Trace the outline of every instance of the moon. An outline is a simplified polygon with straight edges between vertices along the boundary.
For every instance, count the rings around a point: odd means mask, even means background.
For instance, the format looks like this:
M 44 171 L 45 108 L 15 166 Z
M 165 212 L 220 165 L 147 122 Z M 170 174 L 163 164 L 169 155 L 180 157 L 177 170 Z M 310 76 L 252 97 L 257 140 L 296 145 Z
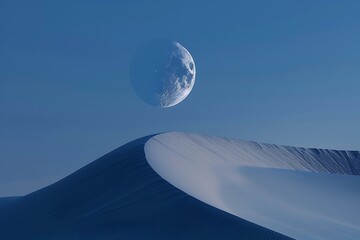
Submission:
M 168 40 L 154 40 L 141 47 L 136 55 L 130 65 L 130 82 L 136 94 L 145 102 L 153 106 L 163 108 L 171 107 L 176 105 L 183 101 L 190 93 L 194 85 L 196 73 L 195 63 L 193 58 L 187 49 L 180 44 L 180 43 Z

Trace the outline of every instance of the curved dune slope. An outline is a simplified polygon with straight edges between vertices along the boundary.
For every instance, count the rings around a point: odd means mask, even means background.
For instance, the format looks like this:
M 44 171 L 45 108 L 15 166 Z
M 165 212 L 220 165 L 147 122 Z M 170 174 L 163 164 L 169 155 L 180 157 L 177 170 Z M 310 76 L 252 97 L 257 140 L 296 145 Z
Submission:
M 145 158 L 144 145 L 151 137 L 145 137 L 125 145 L 111 152 L 56 183 L 26 196 L 10 200 L 4 200 L 0 212 L 0 239 L 13 240 L 54 240 L 83 240 L 99 239 L 104 240 L 117 239 L 158 239 L 197 239 L 219 239 L 223 240 L 232 239 L 290 239 L 285 236 L 215 208 L 196 199 L 175 187 L 159 176 L 150 166 Z
M 212 206 L 252 222 L 297 239 L 360 239 L 360 153 L 356 151 L 343 151 L 299 148 L 257 143 L 224 138 L 181 133 L 164 133 L 153 137 L 145 145 L 145 151 L 148 162 L 157 173 L 171 184 L 192 196 Z

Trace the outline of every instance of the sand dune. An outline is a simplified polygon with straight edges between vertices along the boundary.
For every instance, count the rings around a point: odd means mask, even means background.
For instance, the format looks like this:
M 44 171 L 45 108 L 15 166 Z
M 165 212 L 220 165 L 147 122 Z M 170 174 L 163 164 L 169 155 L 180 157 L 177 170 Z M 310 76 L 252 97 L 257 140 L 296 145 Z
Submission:
M 199 135 L 173 132 L 145 137 L 129 143 L 109 153 L 52 185 L 22 197 L 0 199 L 0 239 L 12 240 L 25 239 L 47 240 L 58 239 L 185 239 L 310 239 L 357 239 L 360 234 L 359 210 L 360 194 L 360 152 L 296 148 Z

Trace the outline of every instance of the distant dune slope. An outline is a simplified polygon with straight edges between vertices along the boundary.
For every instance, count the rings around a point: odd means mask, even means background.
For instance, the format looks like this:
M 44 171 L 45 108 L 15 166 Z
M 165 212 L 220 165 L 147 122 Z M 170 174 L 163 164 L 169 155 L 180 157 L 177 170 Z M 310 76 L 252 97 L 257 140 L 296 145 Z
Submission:
M 18 199 L 20 198 L 18 197 L 2 197 L 4 198 L 0 198 L 0 214 L 1 212 L 1 211 L 7 208 L 12 204 Z
M 152 136 L 148 136 L 131 142 L 107 154 L 56 183 L 28 195 L 12 201 L 2 200 L 4 208 L 0 208 L 0 239 L 9 240 L 75 240 L 146 239 L 197 239 L 219 239 L 223 240 L 232 239 L 289 239 L 288 237 L 247 221 L 241 218 L 204 203 L 179 189 L 161 177 L 150 166 L 145 158 L 144 145 Z M 179 175 L 191 179 L 193 172 L 186 173 L 183 169 L 179 169 Z M 150 146 L 152 153 L 156 151 L 157 146 Z M 195 174 L 202 176 L 201 171 Z
M 148 162 L 157 173 L 174 186 L 188 194 L 210 205 L 244 219 L 297 239 L 351 239 L 356 240 L 360 239 L 360 153 L 356 151 L 344 151 L 290 147 L 244 141 L 232 139 L 174 132 L 156 135 L 145 144 L 145 152 Z

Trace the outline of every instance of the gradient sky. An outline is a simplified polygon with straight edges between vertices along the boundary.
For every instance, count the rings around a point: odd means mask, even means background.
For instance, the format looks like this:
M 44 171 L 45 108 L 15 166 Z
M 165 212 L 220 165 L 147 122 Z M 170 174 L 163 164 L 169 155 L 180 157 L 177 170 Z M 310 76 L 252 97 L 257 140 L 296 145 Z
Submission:
M 183 131 L 210 134 L 278 144 L 341 149 L 360 150 L 360 1 L 246 1 L 170 1 L 84 1 L 33 1 L 1 0 L 0 5 L 0 196 L 25 194 L 57 180 L 127 142 L 142 136 L 165 131 Z M 136 50 L 144 43 L 155 38 L 168 38 L 181 43 L 191 52 L 197 66 L 197 77 L 193 91 L 185 101 L 171 109 L 157 109 L 142 102 L 131 89 L 128 74 L 129 64 Z

